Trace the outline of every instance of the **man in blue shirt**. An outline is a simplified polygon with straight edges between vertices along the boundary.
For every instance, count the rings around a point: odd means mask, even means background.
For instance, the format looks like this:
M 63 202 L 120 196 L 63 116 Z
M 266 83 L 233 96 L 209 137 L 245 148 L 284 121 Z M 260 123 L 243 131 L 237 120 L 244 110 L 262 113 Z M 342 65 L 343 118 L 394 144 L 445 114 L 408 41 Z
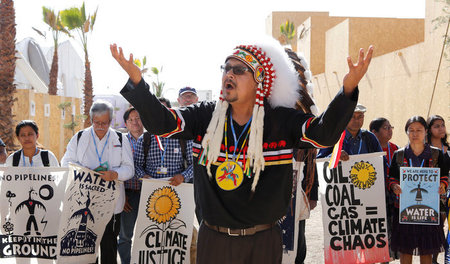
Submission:
M 141 185 L 140 178 L 134 177 L 124 182 L 126 199 L 125 205 L 121 217 L 121 225 L 118 243 L 118 250 L 122 264 L 129 264 L 131 257 L 131 247 L 134 228 L 138 213 Z M 143 126 L 138 113 L 133 107 L 126 110 L 123 116 L 126 128 L 128 129 L 128 133 L 123 135 L 129 140 L 133 154 L 134 155 L 138 139 L 143 133 Z
M 177 186 L 183 182 L 189 182 L 193 177 L 193 170 L 192 145 L 192 141 L 185 141 L 183 144 L 182 140 L 177 139 L 157 137 L 156 135 L 150 135 L 146 131 L 138 140 L 134 154 L 135 168 L 136 176 L 140 178 L 167 178 L 171 185 Z M 170 102 L 164 98 L 159 98 L 161 103 L 170 108 Z M 147 156 L 144 153 L 144 144 L 149 144 Z M 145 138 L 149 136 L 149 142 L 145 142 Z
M 349 155 L 354 155 L 377 152 L 382 152 L 381 146 L 378 140 L 374 134 L 362 128 L 364 121 L 364 114 L 366 111 L 366 107 L 358 103 L 356 107 L 353 115 L 346 128 L 345 132 L 346 132 L 343 144 L 340 158 L 342 161 L 346 161 L 349 159 Z M 317 158 L 327 157 L 332 153 L 333 147 L 322 149 L 318 152 Z

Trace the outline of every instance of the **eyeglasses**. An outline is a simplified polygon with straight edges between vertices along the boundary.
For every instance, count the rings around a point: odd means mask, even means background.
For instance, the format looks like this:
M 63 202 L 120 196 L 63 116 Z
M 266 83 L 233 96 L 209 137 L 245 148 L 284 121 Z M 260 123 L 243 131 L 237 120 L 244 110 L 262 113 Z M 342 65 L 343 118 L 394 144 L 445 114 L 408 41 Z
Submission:
M 194 99 L 198 96 L 197 95 L 193 93 L 189 92 L 187 93 L 185 93 L 180 96 L 181 99 L 190 99 L 188 100 Z
M 100 127 L 109 126 L 110 122 L 103 122 L 97 121 L 93 121 L 93 124 L 98 127 Z
M 390 126 L 386 125 L 386 126 L 381 127 L 386 130 L 390 130 L 395 128 L 394 127 L 389 125 Z
M 233 70 L 233 74 L 238 75 L 242 75 L 246 72 L 251 72 L 251 71 L 248 67 L 244 66 L 233 66 L 226 64 L 228 65 L 221 65 L 221 69 L 225 75 L 227 73 L 231 70 Z

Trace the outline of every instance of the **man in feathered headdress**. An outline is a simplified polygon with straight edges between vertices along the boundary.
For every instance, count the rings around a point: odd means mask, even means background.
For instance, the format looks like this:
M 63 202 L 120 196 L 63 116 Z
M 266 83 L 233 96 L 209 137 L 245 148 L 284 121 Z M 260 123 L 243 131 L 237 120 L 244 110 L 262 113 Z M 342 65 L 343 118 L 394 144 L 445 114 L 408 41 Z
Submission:
M 348 57 L 349 72 L 344 79 L 344 86 L 337 95 L 324 113 L 317 117 L 295 109 L 295 103 L 299 96 L 299 87 L 297 74 L 292 63 L 279 43 L 272 39 L 263 42 L 238 46 L 229 55 L 222 66 L 223 73 L 221 94 L 218 102 L 203 102 L 189 107 L 169 110 L 161 105 L 155 96 L 150 93 L 138 67 L 133 64 L 133 55 L 126 59 L 121 48 L 111 44 L 112 55 L 131 78 L 120 93 L 138 110 L 145 128 L 152 133 L 167 137 L 193 139 L 194 167 L 194 189 L 196 206 L 200 208 L 203 221 L 200 228 L 198 239 L 197 263 L 281 263 L 282 247 L 280 231 L 276 222 L 285 215 L 292 191 L 292 166 L 293 148 L 324 147 L 334 145 L 351 117 L 358 98 L 357 85 L 366 72 L 374 50 L 370 47 L 366 57 L 361 49 L 356 66 Z

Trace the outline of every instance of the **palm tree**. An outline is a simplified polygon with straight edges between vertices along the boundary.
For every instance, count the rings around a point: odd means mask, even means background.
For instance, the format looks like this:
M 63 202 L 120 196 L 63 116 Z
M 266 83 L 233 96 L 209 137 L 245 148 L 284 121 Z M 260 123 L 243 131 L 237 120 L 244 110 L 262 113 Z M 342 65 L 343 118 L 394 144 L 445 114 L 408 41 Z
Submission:
M 15 44 L 16 33 L 15 22 L 15 15 L 14 4 L 12 0 L 1 0 L 0 5 L 0 45 L 1 49 L 0 56 L 0 117 L 0 136 L 6 144 L 8 151 L 13 150 L 15 147 L 13 139 L 13 128 L 14 124 L 12 110 L 13 105 L 15 100 L 14 96 L 16 89 L 14 82 L 15 68 L 16 57 Z
M 89 116 L 89 110 L 92 104 L 93 100 L 93 94 L 92 79 L 88 54 L 87 43 L 88 45 L 88 33 L 92 32 L 93 28 L 96 18 L 98 7 L 93 15 L 86 16 L 85 7 L 84 1 L 80 9 L 75 7 L 61 11 L 61 16 L 62 24 L 70 30 L 76 30 L 82 44 L 85 55 L 85 69 L 84 92 L 84 115 L 87 117 Z M 91 125 L 90 118 L 87 118 L 85 120 L 84 126 L 87 127 Z
M 51 68 L 50 73 L 50 77 L 49 75 L 50 80 L 48 93 L 51 95 L 56 95 L 57 93 L 58 64 L 58 41 L 59 33 L 62 32 L 70 35 L 67 29 L 62 24 L 60 16 L 60 12 L 56 13 L 51 9 L 43 6 L 43 20 L 49 27 L 52 32 L 53 39 L 54 43 L 54 51 Z M 45 38 L 45 34 L 35 28 L 33 28 L 35 31 Z
M 295 27 L 293 22 L 290 22 L 288 19 L 285 23 L 280 25 L 280 30 L 281 34 L 285 37 L 285 40 L 287 45 L 291 45 L 291 42 L 294 37 L 295 37 L 296 33 Z
M 160 70 L 156 67 L 151 67 L 150 69 L 153 74 L 153 76 L 149 74 L 147 74 L 150 77 L 156 77 L 156 81 L 152 81 L 152 83 L 153 93 L 158 97 L 162 97 L 164 87 L 166 83 L 159 80 L 159 75 L 162 71 L 163 70 L 163 66 L 161 66 Z M 140 68 L 142 74 L 146 74 L 148 71 L 148 69 L 146 66 L 146 56 L 144 56 L 141 64 L 141 60 L 138 58 L 134 60 L 134 64 Z

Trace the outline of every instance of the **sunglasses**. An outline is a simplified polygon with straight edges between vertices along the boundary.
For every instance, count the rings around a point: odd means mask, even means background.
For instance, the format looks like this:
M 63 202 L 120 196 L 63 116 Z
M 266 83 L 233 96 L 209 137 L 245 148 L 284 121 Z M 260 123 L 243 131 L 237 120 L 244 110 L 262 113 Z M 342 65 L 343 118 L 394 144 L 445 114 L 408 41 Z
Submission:
M 221 69 L 223 72 L 225 74 L 229 72 L 231 69 L 233 72 L 233 74 L 238 75 L 242 75 L 246 72 L 251 72 L 251 71 L 248 67 L 244 66 L 232 66 L 227 64 L 225 65 L 221 65 Z

